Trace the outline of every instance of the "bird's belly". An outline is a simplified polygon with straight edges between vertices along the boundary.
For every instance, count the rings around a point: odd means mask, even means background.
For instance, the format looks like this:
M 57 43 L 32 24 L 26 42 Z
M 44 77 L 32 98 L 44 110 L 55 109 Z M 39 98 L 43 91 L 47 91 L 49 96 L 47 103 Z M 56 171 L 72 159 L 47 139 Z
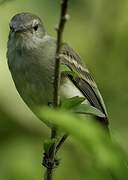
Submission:
M 50 79 L 47 78 L 39 73 L 34 74 L 28 73 L 30 72 L 25 73 L 19 72 L 20 73 L 12 74 L 13 79 L 15 83 L 15 85 L 20 95 L 26 104 L 32 109 L 38 106 L 46 105 L 50 102 L 52 101 L 52 97 L 53 93 L 52 94 L 53 85 Z
M 11 71 L 14 82 L 17 89 L 20 95 L 26 104 L 32 109 L 38 106 L 47 105 L 53 102 L 53 71 L 51 74 L 48 70 L 40 69 L 40 67 L 31 66 L 31 69 L 30 66 L 25 67 L 21 66 L 19 66 L 21 67 Z M 60 98 L 62 102 L 65 98 L 70 98 L 75 96 L 84 97 L 83 95 L 68 78 L 65 77 L 61 82 L 62 82 L 60 86 Z M 47 71 L 49 72 L 44 72 Z
M 36 107 L 39 106 L 47 105 L 53 101 L 53 82 L 52 84 L 49 80 L 44 77 L 42 78 L 38 77 L 34 82 L 29 80 L 31 79 L 27 76 L 26 78 L 25 74 L 20 75 L 18 74 L 14 79 L 15 84 L 18 91 L 20 95 L 25 102 L 31 109 Z M 70 98 L 75 96 L 84 97 L 83 95 L 68 78 L 65 78 L 64 82 L 61 84 L 60 89 L 60 97 L 61 101 L 62 101 L 67 98 Z M 39 74 L 35 75 L 38 76 L 38 75 Z M 34 76 L 33 78 L 35 79 Z M 49 81 L 49 83 L 47 82 Z M 39 79 L 41 80 L 38 80 Z

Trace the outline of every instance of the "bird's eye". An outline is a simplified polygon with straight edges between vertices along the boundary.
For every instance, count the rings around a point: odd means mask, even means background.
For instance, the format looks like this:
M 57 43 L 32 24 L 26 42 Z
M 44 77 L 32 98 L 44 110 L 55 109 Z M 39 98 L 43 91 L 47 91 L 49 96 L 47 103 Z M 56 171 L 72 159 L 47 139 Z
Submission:
M 11 31 L 14 31 L 14 29 L 12 25 L 9 25 Z
M 36 32 L 37 31 L 39 26 L 38 25 L 37 23 L 36 26 L 35 24 L 33 28 Z

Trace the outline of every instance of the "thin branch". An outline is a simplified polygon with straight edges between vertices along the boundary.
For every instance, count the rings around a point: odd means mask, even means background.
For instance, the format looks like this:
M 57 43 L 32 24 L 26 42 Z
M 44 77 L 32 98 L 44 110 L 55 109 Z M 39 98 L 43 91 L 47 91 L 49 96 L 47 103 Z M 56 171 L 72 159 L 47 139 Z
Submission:
M 52 169 L 48 169 L 45 174 L 44 179 L 45 180 L 52 180 L 53 178 L 53 176 Z
M 54 140 L 49 149 L 49 151 L 44 153 L 43 164 L 46 168 L 46 171 L 44 176 L 44 180 L 52 180 L 53 178 L 53 169 L 57 166 L 58 162 L 55 157 L 56 155 L 56 140 L 55 142 L 56 134 L 56 129 L 52 128 L 51 131 L 51 139 Z
M 61 11 L 60 16 L 59 25 L 57 29 L 57 45 L 56 49 L 55 64 L 54 81 L 54 87 L 53 100 L 53 104 L 54 108 L 56 108 L 58 107 L 60 103 L 59 99 L 59 95 L 60 77 L 60 54 L 62 42 L 63 37 L 63 33 L 65 25 L 66 22 L 68 17 L 67 13 L 68 5 L 68 0 L 61 0 Z M 56 159 L 56 154 L 59 149 L 63 143 L 66 138 L 66 136 L 64 136 L 61 141 L 60 141 L 57 146 L 56 140 L 55 142 L 51 147 L 49 152 L 47 153 L 45 153 L 43 165 L 46 167 L 46 171 L 44 179 L 47 180 L 52 180 L 53 178 L 53 169 L 58 165 L 58 161 Z M 55 139 L 56 137 L 57 132 L 55 128 L 52 128 L 51 135 L 51 139 Z
M 65 134 L 61 139 L 57 145 L 56 148 L 56 154 L 58 152 L 61 147 L 64 143 L 67 138 L 68 138 L 68 134 Z
M 62 41 L 63 37 L 63 33 L 66 21 L 67 21 L 68 13 L 67 15 L 68 4 L 68 0 L 62 0 L 61 3 L 61 12 L 60 16 L 59 27 L 57 29 L 57 41 L 56 56 L 55 64 L 54 83 L 54 95 L 53 100 L 54 106 L 55 108 L 59 106 L 59 94 L 60 78 L 60 57 L 59 57 L 61 49 Z

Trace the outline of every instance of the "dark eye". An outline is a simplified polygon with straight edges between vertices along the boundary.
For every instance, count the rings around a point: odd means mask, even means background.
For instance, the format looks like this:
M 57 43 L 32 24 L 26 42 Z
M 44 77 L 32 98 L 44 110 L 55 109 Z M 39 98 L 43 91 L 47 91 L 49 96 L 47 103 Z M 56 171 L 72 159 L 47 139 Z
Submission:
M 14 31 L 14 29 L 12 25 L 9 25 L 11 31 Z
M 33 28 L 36 32 L 37 31 L 39 26 L 37 23 Z

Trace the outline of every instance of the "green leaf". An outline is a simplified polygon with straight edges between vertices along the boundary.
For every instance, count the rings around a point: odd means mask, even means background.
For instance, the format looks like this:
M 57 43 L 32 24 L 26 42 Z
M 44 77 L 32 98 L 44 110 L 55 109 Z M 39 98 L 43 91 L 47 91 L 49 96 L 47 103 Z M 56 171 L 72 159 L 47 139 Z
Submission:
M 61 73 L 66 75 L 70 75 L 74 78 L 79 77 L 81 75 L 76 71 L 74 70 L 73 72 L 67 65 L 61 64 L 60 67 L 60 71 Z
M 128 170 L 126 166 L 125 165 L 126 161 L 126 157 L 125 154 L 121 148 L 122 147 L 118 147 L 115 143 L 111 141 L 110 137 L 106 134 L 106 131 L 93 121 L 90 121 L 85 119 L 84 121 L 79 118 L 71 113 L 68 113 L 61 110 L 56 110 L 48 108 L 44 108 L 40 111 L 40 115 L 46 122 L 58 127 L 63 131 L 71 135 L 77 140 L 78 144 L 78 149 L 80 144 L 82 148 L 83 147 L 84 151 L 90 153 L 90 157 L 92 158 L 92 162 L 94 162 L 103 169 L 108 170 L 108 169 L 119 179 L 123 179 L 123 180 L 127 179 L 128 175 Z
M 70 72 L 71 71 L 69 67 L 63 64 L 61 64 L 60 67 L 60 72 Z
M 82 114 L 88 114 L 104 118 L 105 116 L 101 111 L 94 107 L 88 104 L 82 104 L 85 100 L 85 98 L 83 97 L 76 96 L 74 97 L 65 99 L 62 103 L 61 106 L 62 109 L 70 110 L 72 112 Z
M 55 140 L 53 139 L 48 139 L 50 140 L 46 140 L 44 143 L 44 149 L 45 153 L 48 153 L 49 152 L 51 147 L 55 144 Z
M 0 0 L 0 5 L 1 5 L 8 2 L 12 1 L 14 0 Z
M 88 104 L 80 104 L 78 105 L 72 109 L 73 112 L 83 114 L 88 114 L 100 117 L 105 118 L 105 116 L 101 111 L 94 107 Z
M 79 105 L 84 101 L 85 101 L 85 98 L 84 97 L 74 96 L 75 97 L 65 99 L 62 103 L 61 106 L 61 108 L 68 109 L 69 110 Z

